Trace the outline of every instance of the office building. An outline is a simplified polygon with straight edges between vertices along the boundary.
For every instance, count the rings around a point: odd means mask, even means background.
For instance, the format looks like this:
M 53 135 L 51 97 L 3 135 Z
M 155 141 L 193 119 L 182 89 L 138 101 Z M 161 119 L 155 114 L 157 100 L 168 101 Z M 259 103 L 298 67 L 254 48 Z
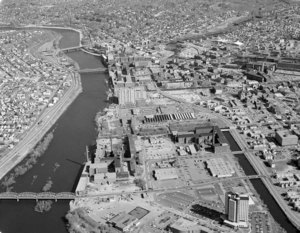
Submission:
M 248 226 L 248 222 L 249 202 L 249 196 L 247 195 L 243 195 L 231 192 L 227 192 L 225 195 L 225 213 L 227 216 L 227 220 L 224 221 L 225 223 L 234 227 L 246 227 Z

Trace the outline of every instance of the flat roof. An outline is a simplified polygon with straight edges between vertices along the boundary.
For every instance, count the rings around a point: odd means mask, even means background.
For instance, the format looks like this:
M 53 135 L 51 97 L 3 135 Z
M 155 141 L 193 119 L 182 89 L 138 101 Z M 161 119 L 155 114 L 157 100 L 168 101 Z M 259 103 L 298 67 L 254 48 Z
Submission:
M 212 125 L 211 123 L 197 120 L 192 120 L 190 121 L 181 122 L 171 123 L 169 124 L 170 128 L 171 131 L 186 132 L 190 131 L 194 131 L 197 128 L 213 126 Z
M 107 168 L 108 166 L 109 165 L 105 162 L 102 161 L 98 163 L 92 163 L 88 166 L 90 166 L 90 169 L 101 168 Z
M 224 160 L 223 158 L 214 158 L 206 161 L 207 165 L 208 170 L 209 169 L 213 176 L 219 177 L 232 176 L 235 172 L 233 168 L 229 162 Z
M 298 137 L 297 136 L 290 133 L 289 131 L 285 130 L 279 130 L 281 131 L 276 131 L 276 135 L 277 134 L 281 137 L 286 137 L 297 138 L 298 140 Z
M 227 138 L 225 136 L 218 126 L 215 127 L 216 133 L 218 136 L 218 142 L 221 144 L 227 144 L 229 145 Z
M 129 134 L 128 136 L 128 140 L 130 153 L 135 155 L 136 153 L 136 149 L 134 140 L 133 135 Z
M 163 168 L 161 169 L 155 169 L 155 176 L 157 179 L 158 180 L 176 179 L 178 178 L 178 176 L 175 168 Z
M 128 214 L 138 219 L 141 219 L 149 213 L 150 211 L 141 207 L 136 207 L 136 208 L 129 212 Z
M 86 188 L 88 181 L 89 177 L 86 175 L 82 175 L 80 178 L 76 188 L 76 192 L 84 191 Z
M 132 223 L 137 220 L 137 218 L 124 212 L 122 212 L 116 215 L 108 221 L 114 224 L 119 228 L 122 229 L 126 227 Z

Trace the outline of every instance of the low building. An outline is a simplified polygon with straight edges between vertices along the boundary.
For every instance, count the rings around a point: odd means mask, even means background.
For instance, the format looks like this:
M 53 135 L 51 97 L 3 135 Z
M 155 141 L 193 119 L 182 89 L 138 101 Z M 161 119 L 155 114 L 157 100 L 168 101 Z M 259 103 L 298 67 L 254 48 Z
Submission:
M 104 162 L 99 162 L 101 163 L 93 163 L 88 166 L 89 172 L 89 174 L 90 176 L 95 174 L 102 173 L 106 173 L 108 170 L 108 164 Z
M 225 162 L 223 158 L 214 158 L 206 161 L 207 167 L 209 170 L 212 176 L 221 178 L 222 177 L 228 177 L 232 176 L 235 172 L 231 165 L 228 161 Z
M 120 85 L 116 87 L 115 88 L 115 96 L 118 97 L 119 104 L 121 105 L 125 105 L 129 104 L 133 105 L 137 103 L 135 102 L 138 100 L 145 100 L 146 98 L 146 91 L 144 86 L 138 86 L 128 87 Z
M 275 136 L 276 141 L 282 146 L 284 146 L 297 145 L 298 141 L 298 137 L 295 135 L 290 134 L 288 131 L 276 131 Z
M 110 223 L 117 229 L 122 231 L 123 232 L 129 231 L 131 227 L 133 227 L 138 221 L 139 220 L 135 217 L 124 212 L 121 212 L 113 217 L 113 218 L 109 220 L 109 224 Z
M 178 179 L 178 176 L 175 168 L 164 168 L 162 169 L 156 169 L 154 172 L 154 177 L 158 180 L 163 180 Z
M 193 124 L 181 125 L 177 123 L 176 125 L 171 125 L 170 128 L 172 133 L 172 137 L 174 141 L 182 144 L 183 143 L 192 143 L 201 144 L 206 138 L 206 140 L 210 140 L 212 141 L 212 145 L 215 153 L 227 152 L 230 151 L 229 143 L 228 142 L 223 133 L 218 126 L 215 126 L 209 123 L 203 124 Z
M 87 174 L 82 174 L 80 178 L 75 191 L 76 195 L 81 195 L 85 193 L 86 187 L 89 181 L 89 178 Z
M 116 182 L 116 173 L 98 173 L 94 175 L 94 183 L 99 184 L 108 184 Z
M 219 95 L 223 93 L 222 87 L 218 86 L 217 86 L 213 88 L 214 93 L 217 95 Z
M 265 77 L 259 72 L 249 71 L 251 72 L 245 72 L 245 74 L 248 80 L 254 80 L 260 82 L 265 82 L 267 81 Z

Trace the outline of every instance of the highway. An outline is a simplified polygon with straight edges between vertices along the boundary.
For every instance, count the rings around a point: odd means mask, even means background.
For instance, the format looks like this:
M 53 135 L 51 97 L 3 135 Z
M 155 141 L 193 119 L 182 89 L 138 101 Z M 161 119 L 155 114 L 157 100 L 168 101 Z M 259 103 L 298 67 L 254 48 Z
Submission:
M 0 180 L 12 169 L 25 158 L 28 154 L 51 128 L 61 115 L 76 98 L 82 91 L 81 80 L 79 74 L 70 69 L 68 71 L 70 76 L 72 80 L 71 84 L 69 88 L 54 106 L 45 108 L 40 115 L 24 135 L 21 141 L 10 151 L 5 155 L 0 158 Z M 59 62 L 55 58 L 45 57 L 45 59 L 54 64 L 60 66 Z M 73 29 L 67 28 L 51 27 L 53 28 L 64 29 L 68 29 L 76 31 L 80 33 L 80 38 L 82 38 L 81 32 Z M 36 26 L 42 28 L 47 28 L 49 27 Z M 81 45 L 81 39 L 80 41 L 80 47 Z M 28 28 L 32 26 L 27 26 Z
M 71 86 L 60 100 L 51 108 L 47 108 L 44 112 L 32 126 L 27 133 L 23 140 L 22 140 L 10 151 L 4 156 L 0 160 L 0 180 L 13 168 L 24 159 L 27 155 L 50 129 L 53 125 L 67 108 L 75 99 L 82 91 L 80 77 L 78 74 L 72 73 L 72 82 Z

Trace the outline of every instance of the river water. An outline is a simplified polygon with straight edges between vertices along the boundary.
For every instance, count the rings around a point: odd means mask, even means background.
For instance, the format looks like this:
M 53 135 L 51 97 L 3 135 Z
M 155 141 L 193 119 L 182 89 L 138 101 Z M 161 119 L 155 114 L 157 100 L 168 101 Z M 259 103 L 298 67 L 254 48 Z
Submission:
M 54 182 L 50 191 L 56 192 L 73 191 L 85 157 L 86 145 L 90 145 L 95 141 L 97 134 L 96 128 L 94 121 L 96 113 L 105 107 L 107 86 L 105 80 L 109 77 L 104 73 L 92 73 L 81 75 L 83 91 L 59 119 L 54 126 L 54 138 L 45 153 L 39 159 L 37 164 L 24 175 L 17 178 L 16 183 L 13 187 L 13 191 L 20 192 L 40 192 L 49 178 Z M 67 233 L 64 217 L 69 208 L 69 201 L 59 201 L 53 204 L 52 208 L 49 212 L 41 214 L 34 211 L 35 201 L 22 200 L 21 202 L 13 201 L 0 201 L 0 232 L 5 233 Z M 91 68 L 104 67 L 99 58 L 82 52 L 73 52 L 68 54 L 73 60 L 77 61 L 81 68 Z M 78 32 L 62 30 L 54 30 L 61 33 L 63 37 L 60 43 L 61 48 L 77 46 L 79 42 Z M 32 178 L 37 175 L 36 181 Z M 55 170 L 57 164 L 60 166 Z
M 250 181 L 258 194 L 260 198 L 266 205 L 270 213 L 277 223 L 279 223 L 282 228 L 288 233 L 299 233 L 299 232 L 291 223 L 273 197 L 265 186 L 261 179 L 251 179 Z M 256 171 L 254 169 L 246 157 L 243 153 L 239 153 L 234 155 L 237 159 L 240 165 L 243 169 L 246 175 L 257 175 Z M 225 131 L 223 132 L 229 143 L 232 151 L 240 151 L 240 148 L 229 131 Z
M 53 128 L 55 128 L 53 140 L 44 155 L 40 157 L 37 164 L 23 176 L 17 178 L 13 191 L 20 192 L 30 191 L 35 192 L 40 192 L 50 176 L 53 183 L 51 191 L 55 192 L 74 191 L 74 186 L 76 182 L 85 158 L 84 154 L 86 145 L 92 144 L 96 137 L 97 133 L 95 129 L 94 118 L 97 112 L 105 107 L 106 93 L 107 87 L 104 80 L 108 78 L 104 73 L 81 74 L 83 91 L 59 119 Z M 34 211 L 35 201 L 23 201 L 17 202 L 12 200 L 10 201 L 0 201 L 0 232 L 5 233 L 67 233 L 64 217 L 69 208 L 69 201 L 59 201 L 53 204 L 52 208 L 49 212 L 41 214 Z M 296 228 L 291 224 L 270 194 L 260 179 L 251 180 L 254 187 L 259 194 L 261 198 L 268 207 L 275 220 L 289 233 L 298 232 Z M 83 52 L 74 52 L 67 54 L 73 59 L 78 62 L 81 68 L 94 68 L 103 66 L 98 58 Z M 79 41 L 78 33 L 73 31 L 55 29 L 64 36 L 60 42 L 60 48 L 74 47 L 78 45 Z M 237 155 L 239 162 L 247 175 L 252 175 L 256 173 L 243 153 Z M 228 140 L 233 151 L 239 151 L 240 149 L 230 134 L 224 133 Z M 59 167 L 55 170 L 55 164 L 59 164 Z M 37 175 L 36 181 L 32 178 Z

